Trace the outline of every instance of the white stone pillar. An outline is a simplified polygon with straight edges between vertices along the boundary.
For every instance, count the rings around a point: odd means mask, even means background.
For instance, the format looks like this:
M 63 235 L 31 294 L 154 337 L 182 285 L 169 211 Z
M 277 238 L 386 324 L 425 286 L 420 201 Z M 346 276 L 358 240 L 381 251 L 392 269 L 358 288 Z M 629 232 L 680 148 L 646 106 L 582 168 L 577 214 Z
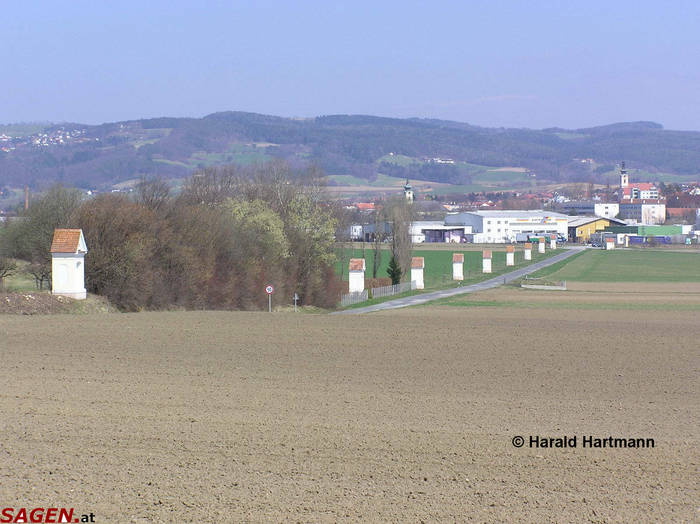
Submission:
M 463 264 L 464 262 L 464 253 L 453 253 L 453 280 L 461 281 L 464 280 Z
M 423 275 L 424 271 L 424 257 L 413 257 L 411 264 L 411 281 L 415 281 L 416 285 L 416 289 L 424 289 L 424 280 Z
M 532 242 L 528 242 L 524 244 L 524 260 L 531 260 L 532 258 Z
M 615 242 L 614 238 L 611 238 L 609 237 L 605 239 L 605 249 L 608 250 L 613 250 L 615 247 Z
M 349 292 L 351 293 L 364 291 L 365 260 L 365 259 L 356 258 L 354 259 L 350 259 L 349 268 Z
M 543 237 L 539 237 L 538 240 L 538 251 L 540 254 L 544 254 L 545 252 L 545 238 Z
M 556 234 L 552 234 L 550 237 L 550 247 L 552 250 L 556 250 L 557 248 L 557 236 Z
M 492 250 L 483 250 L 482 269 L 482 273 L 492 273 Z
M 514 266 L 514 253 L 515 247 L 512 245 L 507 245 L 506 248 L 506 266 Z

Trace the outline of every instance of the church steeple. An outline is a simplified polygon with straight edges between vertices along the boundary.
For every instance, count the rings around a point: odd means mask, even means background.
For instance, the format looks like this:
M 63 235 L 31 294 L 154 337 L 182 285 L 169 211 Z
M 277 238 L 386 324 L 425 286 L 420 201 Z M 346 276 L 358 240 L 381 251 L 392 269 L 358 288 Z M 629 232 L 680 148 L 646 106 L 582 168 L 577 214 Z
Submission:
M 407 201 L 412 202 L 414 201 L 414 192 L 411 185 L 410 184 L 408 179 L 406 179 L 406 182 L 404 186 L 404 195 Z
M 625 162 L 623 161 L 621 162 L 620 173 L 620 188 L 625 188 L 629 186 L 629 176 L 627 171 L 625 167 Z

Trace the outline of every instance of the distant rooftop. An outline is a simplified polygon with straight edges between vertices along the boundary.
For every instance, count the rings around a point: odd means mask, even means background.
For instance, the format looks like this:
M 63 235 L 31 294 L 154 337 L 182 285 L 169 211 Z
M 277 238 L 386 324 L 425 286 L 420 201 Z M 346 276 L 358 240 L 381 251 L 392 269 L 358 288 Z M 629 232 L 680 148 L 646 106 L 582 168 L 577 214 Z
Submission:
M 576 227 L 601 220 L 607 220 L 606 218 L 597 216 L 587 216 L 583 217 L 574 217 L 569 220 L 568 225 L 570 227 Z
M 624 225 L 625 221 L 614 218 L 597 216 L 592 215 L 590 216 L 583 216 L 571 217 L 569 218 L 568 227 L 576 227 L 580 226 L 597 221 L 601 220 L 605 220 L 613 224 Z
M 542 217 L 546 216 L 551 217 L 558 217 L 565 218 L 567 215 L 551 211 L 541 210 L 478 210 L 470 213 L 485 216 L 495 216 L 518 217 L 528 216 L 533 217 Z
M 437 220 L 435 221 L 415 221 L 411 222 L 411 226 L 416 227 L 438 227 L 444 225 L 444 221 L 442 220 Z
M 478 210 L 476 211 L 467 211 L 454 214 L 448 214 L 447 217 L 455 217 L 460 215 L 469 214 L 487 217 L 511 217 L 515 218 L 528 217 L 534 217 L 567 218 L 568 215 L 551 211 L 539 210 Z

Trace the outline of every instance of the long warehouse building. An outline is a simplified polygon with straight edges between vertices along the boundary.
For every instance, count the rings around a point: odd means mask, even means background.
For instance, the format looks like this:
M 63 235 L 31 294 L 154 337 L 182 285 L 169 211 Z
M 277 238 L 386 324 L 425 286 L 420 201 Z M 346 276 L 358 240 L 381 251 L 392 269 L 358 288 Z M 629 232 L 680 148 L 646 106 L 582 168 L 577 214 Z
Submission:
M 482 243 L 505 243 L 518 241 L 525 235 L 557 234 L 564 238 L 568 238 L 568 216 L 560 213 L 540 210 L 487 210 L 452 214 L 448 214 L 445 219 L 445 225 L 454 226 L 471 227 L 471 233 L 466 235 L 467 242 Z

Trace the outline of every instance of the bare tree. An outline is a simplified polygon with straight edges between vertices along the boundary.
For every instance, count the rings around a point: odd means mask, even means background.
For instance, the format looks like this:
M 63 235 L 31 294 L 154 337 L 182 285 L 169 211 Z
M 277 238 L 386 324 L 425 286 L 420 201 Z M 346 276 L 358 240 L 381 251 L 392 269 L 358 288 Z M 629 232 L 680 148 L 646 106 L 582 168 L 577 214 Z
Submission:
M 22 220 L 14 221 L 9 225 L 3 236 L 6 244 L 7 254 L 15 258 L 30 260 L 50 261 L 51 257 L 49 252 L 55 228 L 68 227 L 72 225 L 72 215 L 80 207 L 82 198 L 81 192 L 75 189 L 68 189 L 58 185 L 51 188 L 39 198 L 34 200 Z
M 234 165 L 219 167 L 208 167 L 194 173 L 186 183 L 181 194 L 181 198 L 186 204 L 197 205 L 212 205 L 219 204 L 225 200 L 232 197 L 236 194 L 236 187 L 239 179 L 238 171 Z
M 382 252 L 381 248 L 386 236 L 384 230 L 384 216 L 383 209 L 377 208 L 374 214 L 374 237 L 372 245 L 373 256 L 372 273 L 372 277 L 376 279 L 382 260 Z
M 47 289 L 50 285 L 51 279 L 51 263 L 43 261 L 44 262 L 36 262 L 32 263 L 27 266 L 27 272 L 34 277 L 36 287 L 42 291 L 45 283 L 47 284 Z
M 161 178 L 150 178 L 143 175 L 136 187 L 136 201 L 145 207 L 156 212 L 162 210 L 169 201 L 170 193 L 170 187 L 168 183 Z
M 8 258 L 0 257 L 0 289 L 4 289 L 4 285 L 3 282 L 5 278 L 14 274 L 17 269 L 17 264 L 12 260 Z
M 392 225 L 392 254 L 400 268 L 404 277 L 409 273 L 412 254 L 412 246 L 410 234 L 410 225 L 413 220 L 414 214 L 413 204 L 405 199 L 399 197 L 390 201 L 387 205 L 387 215 Z

